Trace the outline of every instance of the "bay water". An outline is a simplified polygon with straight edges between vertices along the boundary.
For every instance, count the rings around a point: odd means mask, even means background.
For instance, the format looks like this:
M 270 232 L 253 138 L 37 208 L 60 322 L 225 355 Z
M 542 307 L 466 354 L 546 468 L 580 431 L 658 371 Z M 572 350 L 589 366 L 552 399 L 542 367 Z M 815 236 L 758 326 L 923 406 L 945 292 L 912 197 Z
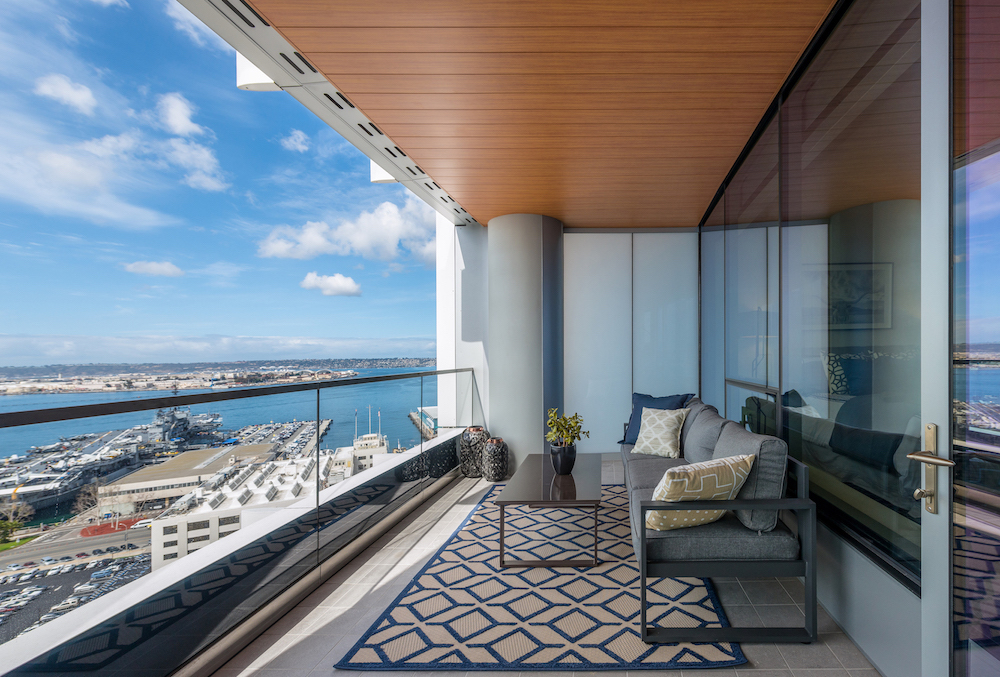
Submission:
M 357 410 L 357 433 L 368 433 L 370 404 L 372 431 L 378 431 L 381 411 L 381 432 L 387 436 L 390 447 L 400 444 L 407 448 L 420 444 L 419 432 L 407 415 L 422 406 L 437 405 L 437 377 L 424 377 L 325 389 L 320 390 L 320 418 L 333 420 L 321 446 L 328 448 L 352 445 L 355 433 L 355 414 Z M 221 413 L 223 430 L 235 430 L 253 424 L 315 420 L 317 412 L 316 390 L 287 394 L 190 406 L 192 413 Z M 14 454 L 23 455 L 29 447 L 56 443 L 62 438 L 85 433 L 97 433 L 151 423 L 156 410 L 140 412 L 0 429 L 0 459 Z M 23 411 L 169 396 L 171 391 L 130 391 L 109 393 L 69 393 L 13 395 L 0 397 L 0 412 Z M 429 371 L 434 369 L 401 368 L 397 369 L 356 369 L 360 377 Z M 179 395 L 208 391 L 182 390 Z

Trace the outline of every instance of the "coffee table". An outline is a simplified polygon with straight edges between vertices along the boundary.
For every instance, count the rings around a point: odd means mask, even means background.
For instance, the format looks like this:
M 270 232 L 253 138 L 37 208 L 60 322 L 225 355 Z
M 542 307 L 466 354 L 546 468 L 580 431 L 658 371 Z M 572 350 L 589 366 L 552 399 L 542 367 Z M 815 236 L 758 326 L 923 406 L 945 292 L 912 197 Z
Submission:
M 561 476 L 555 474 L 549 456 L 544 454 L 533 454 L 526 457 L 494 502 L 500 507 L 500 547 L 499 564 L 501 568 L 524 567 L 589 567 L 601 565 L 598 556 L 598 512 L 601 501 L 601 474 L 602 458 L 600 454 L 578 454 L 572 474 Z M 594 554 L 592 559 L 556 560 L 519 560 L 505 561 L 505 508 L 515 505 L 544 509 L 561 508 L 594 508 Z

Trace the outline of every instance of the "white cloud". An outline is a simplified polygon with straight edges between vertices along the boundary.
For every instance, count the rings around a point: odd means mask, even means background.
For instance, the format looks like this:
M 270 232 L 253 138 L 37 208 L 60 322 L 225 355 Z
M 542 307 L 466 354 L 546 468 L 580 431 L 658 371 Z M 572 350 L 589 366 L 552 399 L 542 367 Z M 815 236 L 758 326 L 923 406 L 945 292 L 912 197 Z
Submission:
M 223 51 L 235 51 L 233 48 L 203 23 L 193 14 L 175 0 L 165 0 L 165 11 L 167 15 L 173 22 L 175 28 L 183 33 L 196 44 L 203 47 L 213 48 Z
M 266 336 L 262 337 L 214 335 L 202 336 L 181 336 L 159 335 L 131 336 L 31 335 L 0 335 L 0 352 L 5 366 L 21 366 L 51 364 L 80 364 L 100 362 L 118 363 L 224 361 L 259 359 L 287 359 L 422 356 L 431 357 L 435 356 L 435 340 L 427 337 L 373 338 L 283 337 Z
M 310 144 L 310 140 L 307 134 L 298 129 L 293 129 L 287 138 L 286 136 L 279 141 L 286 150 L 303 153 L 309 150 Z
M 88 116 L 92 116 L 97 105 L 96 99 L 91 89 L 84 85 L 72 81 L 66 75 L 58 74 L 50 74 L 37 79 L 35 83 L 34 93 L 57 101 L 72 108 Z
M 352 221 L 345 220 L 335 227 L 323 222 L 308 222 L 301 228 L 282 226 L 276 228 L 258 245 L 258 254 L 263 257 L 309 259 L 323 254 L 342 255 L 357 255 L 365 258 L 388 261 L 400 257 L 405 248 L 422 261 L 426 261 L 428 251 L 434 247 L 435 227 L 434 211 L 422 201 L 408 195 L 402 208 L 391 202 L 384 202 L 373 210 L 364 212 Z
M 361 287 L 351 278 L 338 273 L 331 276 L 323 275 L 319 275 L 315 272 L 309 272 L 299 285 L 305 289 L 315 289 L 320 290 L 323 295 L 330 296 L 361 296 Z
M 126 0 L 91 0 L 91 1 L 104 7 L 117 6 L 128 8 L 130 6 Z
M 205 128 L 191 121 L 196 109 L 193 104 L 180 94 L 175 92 L 162 95 L 158 98 L 157 108 L 160 122 L 166 130 L 175 135 L 182 136 L 200 135 L 206 132 Z
M 183 182 L 193 188 L 215 192 L 222 191 L 230 186 L 225 181 L 217 158 L 212 150 L 198 143 L 179 139 L 171 139 L 167 145 L 166 157 L 170 162 L 188 171 Z
M 124 269 L 128 272 L 136 274 L 152 276 L 179 277 L 184 275 L 184 272 L 174 264 L 170 262 L 137 261 L 128 264 L 124 264 Z

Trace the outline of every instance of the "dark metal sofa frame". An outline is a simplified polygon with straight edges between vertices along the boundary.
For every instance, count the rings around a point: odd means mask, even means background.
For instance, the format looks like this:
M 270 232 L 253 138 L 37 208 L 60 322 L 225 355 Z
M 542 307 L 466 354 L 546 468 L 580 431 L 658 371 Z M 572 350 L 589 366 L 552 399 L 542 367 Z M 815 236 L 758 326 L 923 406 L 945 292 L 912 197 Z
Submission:
M 797 498 L 714 501 L 660 502 L 641 501 L 641 515 L 645 516 L 647 510 L 770 509 L 793 511 L 796 515 L 800 553 L 797 560 L 715 560 L 647 561 L 647 527 L 642 523 L 640 539 L 640 617 L 642 641 L 648 643 L 703 642 L 741 642 L 808 643 L 817 641 L 816 523 L 816 505 L 809 497 L 808 466 L 788 456 L 789 473 L 795 476 Z M 650 577 L 805 577 L 805 627 L 728 627 L 718 628 L 696 627 L 652 627 L 647 624 L 646 581 Z

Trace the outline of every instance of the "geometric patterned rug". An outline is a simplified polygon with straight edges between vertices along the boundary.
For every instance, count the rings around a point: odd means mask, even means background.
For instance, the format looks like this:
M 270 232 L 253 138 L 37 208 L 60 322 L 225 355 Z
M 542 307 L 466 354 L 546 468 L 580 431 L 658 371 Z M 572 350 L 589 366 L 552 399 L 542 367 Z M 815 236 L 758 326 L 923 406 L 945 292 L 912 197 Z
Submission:
M 649 670 L 716 668 L 747 663 L 738 643 L 644 644 L 639 637 L 639 571 L 631 542 L 627 496 L 624 485 L 604 485 L 598 520 L 600 566 L 587 568 L 498 568 L 499 508 L 491 501 L 504 486 L 496 484 L 457 531 L 335 667 L 356 670 L 510 670 Z M 593 509 L 534 509 L 507 506 L 505 543 L 510 559 L 593 557 Z M 647 613 L 652 625 L 682 627 L 729 627 L 722 606 L 709 581 L 697 578 L 648 580 Z

